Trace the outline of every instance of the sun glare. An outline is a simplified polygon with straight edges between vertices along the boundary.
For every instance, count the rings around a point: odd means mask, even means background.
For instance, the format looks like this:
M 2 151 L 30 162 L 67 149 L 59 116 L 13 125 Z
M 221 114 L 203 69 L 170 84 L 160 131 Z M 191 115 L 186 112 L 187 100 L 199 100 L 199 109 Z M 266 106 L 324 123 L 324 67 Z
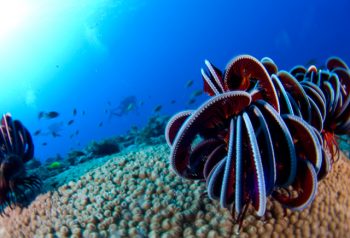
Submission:
M 28 16 L 30 12 L 30 7 L 26 1 L 14 0 L 0 0 L 0 44 L 4 41 L 9 39 L 19 31 L 20 31 L 22 24 L 26 21 Z
M 114 12 L 113 8 L 118 6 L 119 0 L 100 0 L 96 1 L 76 0 L 0 0 L 0 108 L 11 107 L 15 105 L 22 105 L 25 101 L 25 105 L 32 107 L 40 103 L 41 95 L 38 93 L 43 86 L 55 81 L 59 74 L 69 72 L 62 69 L 71 67 L 63 67 L 57 68 L 57 65 L 68 65 L 74 57 L 78 57 L 82 46 L 91 47 L 87 49 L 98 50 L 98 53 L 103 53 L 107 51 L 107 47 L 99 36 L 99 29 L 92 29 L 91 26 L 98 26 L 103 19 L 105 12 Z M 65 81 L 60 80 L 60 86 L 64 85 Z

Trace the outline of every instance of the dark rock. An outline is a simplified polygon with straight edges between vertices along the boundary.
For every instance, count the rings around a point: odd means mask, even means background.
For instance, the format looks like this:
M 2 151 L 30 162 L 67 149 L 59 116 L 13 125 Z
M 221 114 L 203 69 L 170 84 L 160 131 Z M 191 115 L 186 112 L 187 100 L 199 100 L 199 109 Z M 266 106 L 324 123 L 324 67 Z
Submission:
M 118 143 L 115 142 L 114 139 L 105 139 L 105 140 L 98 142 L 94 141 L 87 146 L 86 151 L 91 153 L 94 157 L 98 157 L 112 154 L 117 153 L 120 151 L 120 147 L 119 147 Z

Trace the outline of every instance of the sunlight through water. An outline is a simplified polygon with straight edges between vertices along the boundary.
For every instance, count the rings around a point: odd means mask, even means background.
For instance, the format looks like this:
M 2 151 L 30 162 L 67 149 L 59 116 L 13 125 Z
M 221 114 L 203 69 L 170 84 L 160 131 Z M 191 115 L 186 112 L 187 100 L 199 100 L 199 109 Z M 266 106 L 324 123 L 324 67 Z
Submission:
M 33 106 L 40 90 L 47 86 L 47 83 L 57 79 L 57 73 L 60 65 L 74 61 L 74 59 L 84 43 L 101 52 L 106 52 L 106 47 L 99 37 L 99 30 L 97 27 L 92 29 L 88 26 L 95 24 L 102 19 L 101 13 L 108 8 L 114 7 L 118 1 L 111 2 L 110 0 L 96 1 L 72 1 L 64 0 L 60 1 L 38 0 L 0 0 L 0 81 L 1 85 L 0 92 L 0 106 L 7 108 L 20 105 L 25 105 Z
M 30 15 L 32 10 L 28 2 L 22 1 L 10 1 L 2 0 L 0 3 L 0 43 L 2 47 L 11 40 L 11 36 L 15 37 L 16 33 L 20 31 L 22 26 L 24 26 L 26 21 Z

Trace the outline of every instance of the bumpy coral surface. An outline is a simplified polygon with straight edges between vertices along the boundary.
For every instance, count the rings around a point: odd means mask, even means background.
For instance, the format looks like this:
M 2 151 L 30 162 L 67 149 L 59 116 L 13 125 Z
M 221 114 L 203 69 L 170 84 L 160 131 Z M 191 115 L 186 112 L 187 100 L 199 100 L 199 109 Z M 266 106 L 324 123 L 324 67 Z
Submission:
M 117 155 L 101 166 L 85 174 L 77 182 L 70 182 L 54 192 L 49 192 L 38 197 L 29 207 L 24 209 L 6 210 L 9 216 L 0 217 L 0 237 L 138 237 L 261 237 L 347 237 L 350 233 L 350 162 L 343 157 L 333 165 L 332 170 L 325 179 L 320 182 L 315 200 L 310 206 L 301 212 L 293 212 L 283 209 L 278 202 L 268 199 L 266 213 L 262 219 L 255 216 L 253 211 L 249 211 L 244 221 L 242 229 L 238 235 L 238 226 L 231 218 L 231 214 L 225 209 L 221 209 L 219 203 L 206 197 L 205 187 L 201 182 L 182 180 L 170 168 L 168 160 L 169 151 L 166 145 L 158 145 L 122 155 Z

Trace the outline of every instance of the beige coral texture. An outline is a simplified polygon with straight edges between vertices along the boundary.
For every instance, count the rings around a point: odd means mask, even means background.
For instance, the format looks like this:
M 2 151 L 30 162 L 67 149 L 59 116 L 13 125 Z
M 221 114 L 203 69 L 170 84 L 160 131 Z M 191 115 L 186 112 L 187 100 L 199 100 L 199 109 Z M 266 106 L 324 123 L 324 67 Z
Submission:
M 8 216 L 0 217 L 0 237 L 143 237 L 304 237 L 350 237 L 350 162 L 343 157 L 333 165 L 331 173 L 319 184 L 316 198 L 310 206 L 301 212 L 291 212 L 269 198 L 267 205 L 267 211 L 264 217 L 260 218 L 256 217 L 253 211 L 249 211 L 245 218 L 242 229 L 238 233 L 238 225 L 234 223 L 229 212 L 220 208 L 219 204 L 207 198 L 204 183 L 200 181 L 188 181 L 180 178 L 171 170 L 168 159 L 170 149 L 165 145 L 159 145 L 132 152 L 121 156 L 117 155 L 100 167 L 87 173 L 75 182 L 70 182 L 57 190 L 39 196 L 28 208 L 11 210 L 7 209 Z

